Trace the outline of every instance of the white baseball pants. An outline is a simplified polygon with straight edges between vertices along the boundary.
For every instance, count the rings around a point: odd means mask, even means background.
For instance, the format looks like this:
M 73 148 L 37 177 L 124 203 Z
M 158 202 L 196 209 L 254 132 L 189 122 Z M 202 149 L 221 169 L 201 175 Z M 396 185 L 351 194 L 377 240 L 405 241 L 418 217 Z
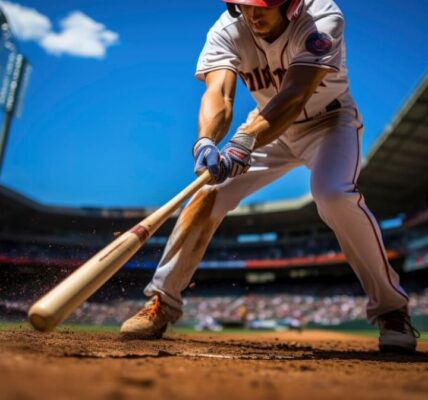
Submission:
M 145 289 L 145 295 L 160 294 L 164 302 L 177 309 L 177 319 L 182 307 L 181 293 L 188 285 L 215 231 L 228 211 L 234 209 L 243 198 L 282 176 L 295 167 L 305 165 L 311 172 L 311 191 L 320 217 L 335 233 L 342 250 L 368 296 L 367 317 L 372 324 L 379 315 L 406 306 L 409 299 L 399 283 L 399 277 L 388 262 L 379 227 L 356 186 L 361 164 L 360 144 L 362 129 L 360 117 L 355 109 L 343 108 L 319 116 L 307 122 L 292 125 L 278 140 L 255 151 L 252 166 L 248 172 L 218 185 L 203 187 L 192 199 L 182 212 L 168 241 L 162 258 L 151 282 Z

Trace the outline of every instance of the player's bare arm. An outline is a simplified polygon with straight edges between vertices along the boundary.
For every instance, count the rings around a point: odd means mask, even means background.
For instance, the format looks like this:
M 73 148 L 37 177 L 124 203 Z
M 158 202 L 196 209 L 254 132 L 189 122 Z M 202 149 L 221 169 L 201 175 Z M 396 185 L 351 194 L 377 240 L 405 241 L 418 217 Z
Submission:
M 206 90 L 201 100 L 199 115 L 198 134 L 199 138 L 196 142 L 193 148 L 193 153 L 195 161 L 195 173 L 199 175 L 207 168 L 213 178 L 213 183 L 218 183 L 223 181 L 227 178 L 227 173 L 221 162 L 221 157 L 220 152 L 216 145 L 226 134 L 230 126 L 232 118 L 232 111 L 236 85 L 236 77 L 235 73 L 227 69 L 221 69 L 208 73 L 205 78 L 206 84 Z
M 231 123 L 233 102 L 235 94 L 236 82 L 236 74 L 230 70 L 224 69 L 209 72 L 206 76 L 206 89 L 201 101 L 199 113 L 199 123 L 198 125 L 199 137 L 206 137 L 212 139 L 215 143 L 219 143 L 226 134 L 229 129 Z
M 253 120 L 252 122 L 241 127 L 240 131 L 256 138 L 256 143 L 255 147 L 261 147 L 277 139 L 296 119 L 303 109 L 306 103 L 320 84 L 328 72 L 328 70 L 321 68 L 305 66 L 291 66 L 286 74 L 280 91 Z

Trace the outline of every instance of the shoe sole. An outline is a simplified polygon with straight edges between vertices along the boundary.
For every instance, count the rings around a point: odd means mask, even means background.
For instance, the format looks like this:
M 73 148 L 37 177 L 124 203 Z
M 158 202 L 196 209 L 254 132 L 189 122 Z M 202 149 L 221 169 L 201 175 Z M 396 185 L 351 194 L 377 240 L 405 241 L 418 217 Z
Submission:
M 413 354 L 416 352 L 416 348 L 410 349 L 412 348 L 406 348 L 398 346 L 388 345 L 383 345 L 378 347 L 381 353 L 387 353 L 406 354 Z
M 120 335 L 121 339 L 128 340 L 157 340 L 162 338 L 167 328 L 166 324 L 160 331 L 154 334 L 150 335 L 145 335 L 137 333 L 120 333 Z

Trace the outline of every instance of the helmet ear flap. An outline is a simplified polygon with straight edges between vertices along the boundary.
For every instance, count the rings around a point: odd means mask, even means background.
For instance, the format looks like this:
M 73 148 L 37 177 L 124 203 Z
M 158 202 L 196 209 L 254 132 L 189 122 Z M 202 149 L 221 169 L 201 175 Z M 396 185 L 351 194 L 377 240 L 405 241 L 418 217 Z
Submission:
M 236 6 L 234 5 L 236 4 L 227 3 L 226 5 L 229 13 L 233 18 L 238 18 L 240 16 L 240 12 L 238 11 Z
M 280 7 L 281 12 L 283 17 L 287 19 L 287 12 L 291 2 L 291 0 L 286 0 Z

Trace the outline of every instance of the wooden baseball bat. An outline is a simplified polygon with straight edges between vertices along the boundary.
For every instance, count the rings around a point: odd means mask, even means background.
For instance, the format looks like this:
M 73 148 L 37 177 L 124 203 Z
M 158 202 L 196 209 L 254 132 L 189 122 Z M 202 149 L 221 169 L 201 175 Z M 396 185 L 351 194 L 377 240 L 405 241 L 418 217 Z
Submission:
M 67 317 L 120 269 L 173 213 L 182 203 L 210 181 L 211 177 L 208 171 L 206 171 L 168 202 L 129 230 L 121 235 L 91 258 L 39 300 L 30 308 L 28 315 L 32 326 L 39 331 L 47 332 L 52 330 Z

